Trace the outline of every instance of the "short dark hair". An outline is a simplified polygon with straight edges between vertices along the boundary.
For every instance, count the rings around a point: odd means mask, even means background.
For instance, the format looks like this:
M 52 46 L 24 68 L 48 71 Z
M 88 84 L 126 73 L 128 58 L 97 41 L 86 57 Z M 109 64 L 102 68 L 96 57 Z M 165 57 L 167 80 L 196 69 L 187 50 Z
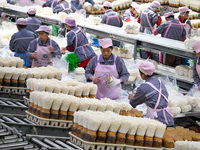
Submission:
M 111 47 L 107 47 L 113 49 L 113 46 L 109 46 Z M 102 49 L 101 45 L 100 48 L 101 49 Z
M 110 7 L 104 6 L 105 9 L 112 9 L 112 7 Z
M 151 75 L 146 75 L 148 78 L 153 76 L 153 74 Z M 138 69 L 140 73 L 141 74 L 145 74 L 139 70 L 141 69 Z
M 166 17 L 166 19 L 173 18 L 174 18 L 174 15 L 173 15 Z
M 28 26 L 26 25 L 19 25 L 17 24 L 18 27 L 22 29 L 24 29 Z
M 35 17 L 36 14 L 32 14 L 26 13 L 31 17 Z

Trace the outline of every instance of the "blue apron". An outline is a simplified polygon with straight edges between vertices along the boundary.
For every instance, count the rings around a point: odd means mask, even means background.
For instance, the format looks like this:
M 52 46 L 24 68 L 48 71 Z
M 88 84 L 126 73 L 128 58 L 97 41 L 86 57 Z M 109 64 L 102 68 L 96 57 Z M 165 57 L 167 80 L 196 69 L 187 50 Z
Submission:
M 14 56 L 19 55 L 24 55 L 24 65 L 22 65 L 27 67 L 28 63 L 28 58 L 26 58 L 26 53 L 19 53 L 15 52 Z

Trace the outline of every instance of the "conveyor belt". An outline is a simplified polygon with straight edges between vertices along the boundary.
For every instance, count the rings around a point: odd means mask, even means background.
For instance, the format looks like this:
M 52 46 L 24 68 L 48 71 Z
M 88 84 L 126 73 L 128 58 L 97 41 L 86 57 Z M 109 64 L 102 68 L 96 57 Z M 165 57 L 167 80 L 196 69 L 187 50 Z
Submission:
M 3 113 L 14 114 L 18 114 L 25 115 L 25 111 L 29 108 L 24 104 L 24 101 L 22 100 L 11 99 L 7 98 L 9 99 L 4 98 L 0 98 L 0 112 Z
M 0 11 L 2 11 L 8 14 L 14 15 L 20 17 L 27 17 L 27 11 L 24 7 L 13 5 L 8 4 L 7 7 L 0 7 Z M 45 16 L 46 17 L 42 16 L 36 15 L 37 20 L 38 19 L 43 23 L 51 25 L 59 25 L 61 21 L 56 19 L 52 19 L 52 18 L 50 15 L 49 17 Z
M 0 87 L 0 97 L 11 98 L 19 99 L 23 99 L 23 95 L 24 97 L 26 93 L 26 88 L 18 87 L 1 86 Z
M 0 150 L 22 150 L 20 149 L 29 150 L 34 149 L 34 146 L 27 141 L 17 130 L 14 130 L 6 125 L 2 123 L 0 123 Z
M 23 132 L 23 133 L 30 134 L 44 135 L 53 136 L 58 136 L 69 137 L 68 131 L 69 133 L 71 129 L 71 128 L 60 127 L 46 126 L 37 125 L 30 121 L 26 118 L 26 115 L 7 114 L 2 113 L 0 113 L 0 122 L 4 122 L 6 124 L 11 127 L 13 127 Z
M 187 117 L 195 116 L 199 117 L 200 116 L 200 112 L 186 112 L 188 113 L 184 113 L 176 114 L 175 113 L 174 118 L 178 118 Z
M 86 21 L 85 25 L 84 23 L 77 23 L 78 26 L 84 28 L 85 31 L 91 34 L 93 34 L 102 37 L 109 37 L 115 40 L 132 44 L 135 44 L 136 48 L 134 49 L 136 53 L 137 48 L 142 48 L 140 49 L 150 50 L 161 51 L 161 52 L 170 54 L 186 58 L 189 58 L 194 59 L 195 54 L 191 50 L 187 50 L 184 45 L 184 43 L 176 40 L 166 39 L 167 38 L 158 37 L 141 33 L 137 34 L 126 34 L 124 30 L 124 29 L 107 25 L 103 25 L 103 24 L 95 26 L 93 25 L 88 25 Z M 135 57 L 136 59 L 136 54 Z
M 81 149 L 75 145 L 71 143 L 67 137 L 54 136 L 50 136 L 27 134 L 22 134 L 17 130 L 6 125 L 7 124 L 1 123 L 0 124 L 0 150 L 24 150 L 40 150 L 45 149 L 60 150 L 64 149 L 71 150 L 75 150 Z
M 27 134 L 26 136 L 27 140 L 31 143 L 36 147 L 41 148 L 39 149 L 45 148 L 43 149 L 58 150 L 66 149 L 69 150 L 80 150 L 82 149 L 77 146 L 71 143 L 68 138 L 62 137 L 50 136 L 46 136 L 32 135 Z

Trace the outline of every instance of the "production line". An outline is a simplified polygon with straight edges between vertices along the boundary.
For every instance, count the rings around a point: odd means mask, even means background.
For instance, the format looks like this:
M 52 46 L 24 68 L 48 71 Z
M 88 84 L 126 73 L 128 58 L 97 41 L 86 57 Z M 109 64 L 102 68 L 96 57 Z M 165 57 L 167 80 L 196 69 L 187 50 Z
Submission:
M 191 88 L 196 82 L 196 78 L 193 79 L 193 71 L 192 60 L 188 61 L 190 66 L 182 65 L 171 67 L 166 65 L 166 54 L 170 54 L 174 56 L 195 60 L 195 67 L 197 66 L 196 57 L 198 50 L 198 46 L 192 46 L 200 37 L 188 38 L 183 42 L 146 34 L 139 32 L 139 24 L 135 22 L 130 24 L 126 24 L 121 28 L 108 25 L 100 23 L 100 18 L 96 16 L 90 16 L 86 19 L 74 13 L 70 14 L 61 13 L 55 14 L 51 13 L 49 8 L 45 8 L 45 15 L 40 14 L 35 17 L 44 24 L 52 26 L 51 30 L 46 26 L 40 26 L 36 32 L 39 36 L 36 50 L 45 48 L 47 50 L 46 46 L 39 45 L 39 41 L 43 44 L 41 33 L 45 33 L 50 42 L 48 49 L 53 54 L 51 47 L 55 48 L 55 40 L 63 53 L 61 59 L 51 59 L 53 66 L 33 68 L 22 68 L 22 63 L 18 60 L 12 60 L 13 54 L 11 51 L 6 52 L 9 36 L 0 36 L 5 41 L 4 45 L 4 49 L 0 51 L 4 58 L 0 63 L 0 129 L 2 129 L 0 136 L 10 135 L 11 140 L 7 137 L 0 141 L 0 149 L 20 149 L 23 145 L 25 149 L 76 149 L 93 150 L 97 149 L 106 150 L 178 150 L 184 147 L 188 150 L 199 150 L 200 133 L 199 122 L 200 103 L 198 86 Z M 113 6 L 113 11 L 118 9 L 122 14 L 130 6 L 136 10 L 137 5 L 129 0 L 122 2 L 118 0 L 111 3 L 107 2 L 99 3 L 95 0 L 95 4 L 85 4 L 87 12 L 94 15 L 102 14 L 104 9 L 108 9 Z M 25 20 L 16 18 L 27 16 L 27 12 L 31 13 L 37 9 L 34 9 L 8 4 L 6 7 L 0 7 L 0 11 L 5 12 L 7 16 L 14 17 L 18 23 L 25 24 Z M 59 33 L 57 37 L 47 35 L 54 34 L 54 26 L 60 27 L 61 30 L 69 33 L 66 35 L 67 41 Z M 71 51 L 70 40 L 74 38 L 88 41 L 83 46 L 79 46 L 79 40 L 75 42 L 74 53 Z M 152 59 L 148 58 L 155 54 L 163 54 L 163 62 L 159 63 Z M 139 9 L 146 9 L 147 6 L 151 7 L 160 7 L 160 3 L 154 1 Z M 152 53 L 146 60 L 140 58 L 139 54 L 142 51 Z M 71 57 L 75 60 L 79 59 L 79 66 L 73 66 L 69 57 Z M 91 59 L 87 47 L 91 47 L 91 53 L 98 54 Z M 85 56 L 76 53 L 79 48 Z M 108 56 L 105 52 L 105 49 L 111 53 L 107 62 Z M 114 73 L 106 77 L 106 75 L 111 69 Z M 158 93 L 158 98 L 155 97 L 153 87 Z M 99 80 L 105 80 L 106 84 L 99 84 Z M 113 45 L 118 43 L 122 44 L 122 48 Z M 123 87 L 116 92 L 119 83 Z M 78 32 L 82 32 L 83 36 L 78 38 Z M 28 47 L 29 51 L 34 46 L 32 41 L 32 47 Z M 151 106 L 155 101 L 155 109 Z M 199 13 L 194 13 L 195 19 Z M 98 62 L 104 60 L 105 64 Z M 36 6 L 41 11 L 42 7 Z M 146 80 L 146 85 L 141 79 Z M 34 52 L 30 56 L 35 60 L 33 56 Z M 169 6 L 164 6 L 165 10 Z M 9 28 L 13 25 L 8 24 Z M 111 57 L 114 64 L 111 63 Z M 0 30 L 7 29 L 5 27 Z M 87 82 L 91 79 L 91 83 Z M 157 88 L 157 83 L 160 84 Z M 75 34 L 75 36 L 68 36 Z
M 26 8 L 27 10 L 26 6 L 25 8 L 20 6 L 18 6 L 7 4 L 7 7 L 0 7 L 0 11 L 4 12 L 10 15 L 14 15 L 16 18 L 19 17 L 27 17 L 27 12 Z M 55 25 L 59 25 L 61 21 L 57 19 L 50 17 L 46 16 L 42 16 L 38 15 L 35 17 L 37 18 L 42 22 L 46 24 Z
M 105 37 L 109 37 L 115 40 L 119 40 L 126 43 L 133 44 L 134 46 L 133 52 L 134 56 L 133 57 L 136 61 L 137 57 L 137 48 L 144 49 L 150 52 L 154 52 L 158 53 L 160 51 L 165 54 L 172 54 L 177 56 L 181 56 L 181 57 L 193 59 L 195 55 L 191 50 L 187 50 L 183 42 L 180 42 L 172 40 L 153 36 L 140 33 L 138 34 L 126 34 L 125 30 L 124 29 L 106 25 L 97 25 L 99 26 L 90 25 L 89 26 L 87 22 L 83 23 L 78 23 L 77 25 L 85 30 L 85 32 L 96 35 L 96 36 Z M 188 89 L 190 88 L 193 83 L 193 81 L 189 79 L 180 77 L 181 76 L 176 76 L 179 82 L 181 87 L 186 87 L 183 85 L 188 85 Z M 160 72 L 159 69 L 156 73 L 163 75 L 163 71 L 167 72 L 167 75 L 172 76 L 174 76 L 174 71 L 173 71 L 169 73 L 167 67 L 163 66 L 165 67 L 159 67 L 161 68 Z M 19 6 L 8 5 L 9 9 L 17 11 Z M 50 20 L 54 20 L 54 24 L 59 25 L 60 21 L 56 19 L 51 19 L 50 17 Z M 47 20 L 43 20 L 45 24 L 53 24 L 48 22 L 49 17 Z M 24 15 L 26 15 L 25 11 L 23 11 Z M 2 9 L 8 9 L 3 7 Z

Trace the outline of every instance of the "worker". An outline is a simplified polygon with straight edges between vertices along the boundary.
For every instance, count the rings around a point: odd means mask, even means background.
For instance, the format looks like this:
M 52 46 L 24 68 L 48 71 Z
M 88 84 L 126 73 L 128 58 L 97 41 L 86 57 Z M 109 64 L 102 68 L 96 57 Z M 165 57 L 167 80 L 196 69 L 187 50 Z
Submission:
M 16 22 L 16 27 L 17 25 L 18 32 L 14 33 L 11 38 L 9 45 L 10 50 L 14 52 L 16 57 L 19 57 L 24 60 L 24 66 L 27 67 L 31 67 L 31 60 L 29 60 L 26 58 L 28 46 L 30 42 L 36 38 L 36 36 L 33 32 L 26 30 L 27 24 L 27 20 L 22 18 L 19 18 Z
M 187 36 L 190 36 L 192 27 L 191 22 L 188 18 L 189 18 L 189 13 L 191 10 L 187 8 L 189 7 L 180 7 L 178 8 L 179 10 L 180 15 L 179 15 L 178 19 L 183 25 L 186 31 Z
M 128 71 L 122 58 L 112 53 L 113 46 L 112 41 L 110 38 L 99 39 L 100 48 L 102 54 L 94 57 L 91 59 L 86 68 L 85 75 L 87 80 L 91 81 L 98 86 L 97 97 L 99 99 L 106 97 L 115 100 L 113 99 L 118 99 L 120 96 L 119 88 L 121 88 L 121 84 L 126 82 L 128 79 L 130 75 Z M 107 82 L 105 79 L 110 77 L 113 80 Z
M 68 30 L 70 30 L 67 35 L 67 47 L 62 49 L 65 50 L 63 51 L 68 50 L 70 52 L 74 52 L 78 57 L 80 61 L 79 67 L 83 67 L 85 68 L 90 60 L 90 59 L 96 55 L 94 51 L 90 45 L 87 38 L 85 33 L 84 32 L 81 28 L 76 27 L 76 23 L 74 19 L 75 18 L 69 17 L 68 16 L 65 20 L 65 25 Z
M 146 81 L 145 83 L 141 84 L 141 86 L 137 88 L 135 95 L 131 94 L 130 94 L 128 98 L 130 101 L 130 103 L 134 109 L 137 105 L 143 104 L 141 103 L 146 103 L 147 107 L 147 117 L 153 119 L 154 119 L 166 124 L 168 126 L 172 126 L 174 125 L 173 114 L 168 105 L 168 93 L 166 88 L 162 81 L 157 79 L 154 76 L 153 78 L 153 73 L 155 69 L 155 67 L 152 62 L 147 61 L 145 61 L 137 65 L 137 67 L 139 70 L 141 78 Z
M 123 25 L 123 23 L 121 17 L 118 13 L 113 11 L 112 8 L 112 3 L 108 2 L 104 2 L 103 4 L 103 8 L 105 12 L 105 13 L 102 17 L 101 23 L 104 24 L 105 24 L 118 27 L 122 27 Z
M 162 24 L 156 29 L 153 30 L 154 35 L 161 34 L 162 37 L 171 39 L 180 41 L 184 41 L 186 37 L 186 32 L 183 26 L 179 21 L 179 20 L 174 18 L 174 13 L 172 12 L 167 12 L 169 13 L 165 13 L 164 16 L 167 22 L 166 22 Z M 166 54 L 166 65 L 173 66 L 171 67 L 176 67 L 177 65 L 181 65 L 181 57 L 175 56 L 168 54 Z
M 186 7 L 180 7 L 178 8 L 179 10 L 180 15 L 179 15 L 178 19 L 183 25 L 186 31 L 186 35 L 189 39 L 191 35 L 191 32 L 192 28 L 193 28 L 190 20 L 189 19 L 189 14 L 191 10 L 189 9 L 187 8 L 189 7 L 184 6 Z M 190 60 L 186 58 L 182 58 L 182 64 L 185 65 L 189 65 L 188 61 Z
M 160 9 L 160 3 L 157 1 L 153 1 L 150 6 L 150 7 L 142 11 L 139 16 L 138 21 L 141 25 L 140 30 L 140 32 L 148 34 L 152 34 L 152 32 L 154 28 L 155 25 L 159 26 L 161 24 L 162 20 L 160 16 L 159 17 L 158 13 Z M 141 50 L 141 57 L 145 59 L 146 59 L 150 56 L 148 56 L 148 52 L 143 50 Z M 152 59 L 158 62 L 159 62 L 159 58 L 158 54 L 156 54 L 152 53 L 151 58 L 152 56 Z
M 7 3 L 12 4 L 14 5 L 16 2 L 16 0 L 7 0 Z
M 60 0 L 59 2 L 60 3 L 56 5 L 53 9 L 53 13 L 57 13 L 62 12 L 68 13 L 66 14 L 72 13 L 76 11 L 76 9 L 72 4 L 71 6 L 71 2 L 68 2 L 64 0 Z
M 85 1 L 86 2 L 88 2 L 96 9 L 98 9 L 98 7 L 93 0 L 71 0 L 72 5 L 76 8 L 76 13 L 80 13 L 78 12 L 82 9 L 84 9 L 85 11 L 86 7 L 87 6 L 84 6 Z
M 115 13 L 112 9 L 112 3 L 108 2 L 104 2 L 103 5 L 103 9 L 105 12 L 105 13 L 102 17 L 101 23 L 104 24 L 110 25 L 112 26 L 121 27 L 123 26 L 123 22 L 120 15 L 116 12 Z M 122 46 L 121 42 L 113 40 L 113 46 L 121 47 Z
M 196 41 L 192 46 L 192 48 L 196 55 L 195 57 L 194 64 L 193 73 L 194 83 L 198 86 L 198 90 L 200 90 L 200 63 L 199 59 L 200 55 L 200 41 Z
M 26 18 L 27 22 L 27 24 L 28 24 L 26 29 L 33 32 L 38 36 L 36 32 L 35 31 L 40 27 L 41 23 L 41 21 L 39 21 L 36 17 L 35 19 L 36 11 L 37 9 L 34 7 L 30 7 L 27 12 L 28 18 Z
M 48 0 L 41 6 L 44 7 L 49 7 L 54 8 L 55 6 L 59 4 L 59 0 Z
M 59 45 L 53 40 L 48 37 L 51 30 L 49 27 L 45 26 L 41 26 L 35 31 L 38 32 L 39 38 L 36 39 L 30 42 L 28 49 L 27 58 L 32 59 L 33 59 L 32 66 L 33 67 L 40 67 L 45 66 L 52 65 L 51 58 L 55 57 L 59 58 L 61 57 L 61 53 Z
M 132 21 L 136 21 L 136 20 L 138 17 L 140 12 L 139 5 L 137 3 L 133 2 L 132 1 L 131 7 L 127 10 L 125 11 L 123 17 L 123 21 L 128 22 Z

